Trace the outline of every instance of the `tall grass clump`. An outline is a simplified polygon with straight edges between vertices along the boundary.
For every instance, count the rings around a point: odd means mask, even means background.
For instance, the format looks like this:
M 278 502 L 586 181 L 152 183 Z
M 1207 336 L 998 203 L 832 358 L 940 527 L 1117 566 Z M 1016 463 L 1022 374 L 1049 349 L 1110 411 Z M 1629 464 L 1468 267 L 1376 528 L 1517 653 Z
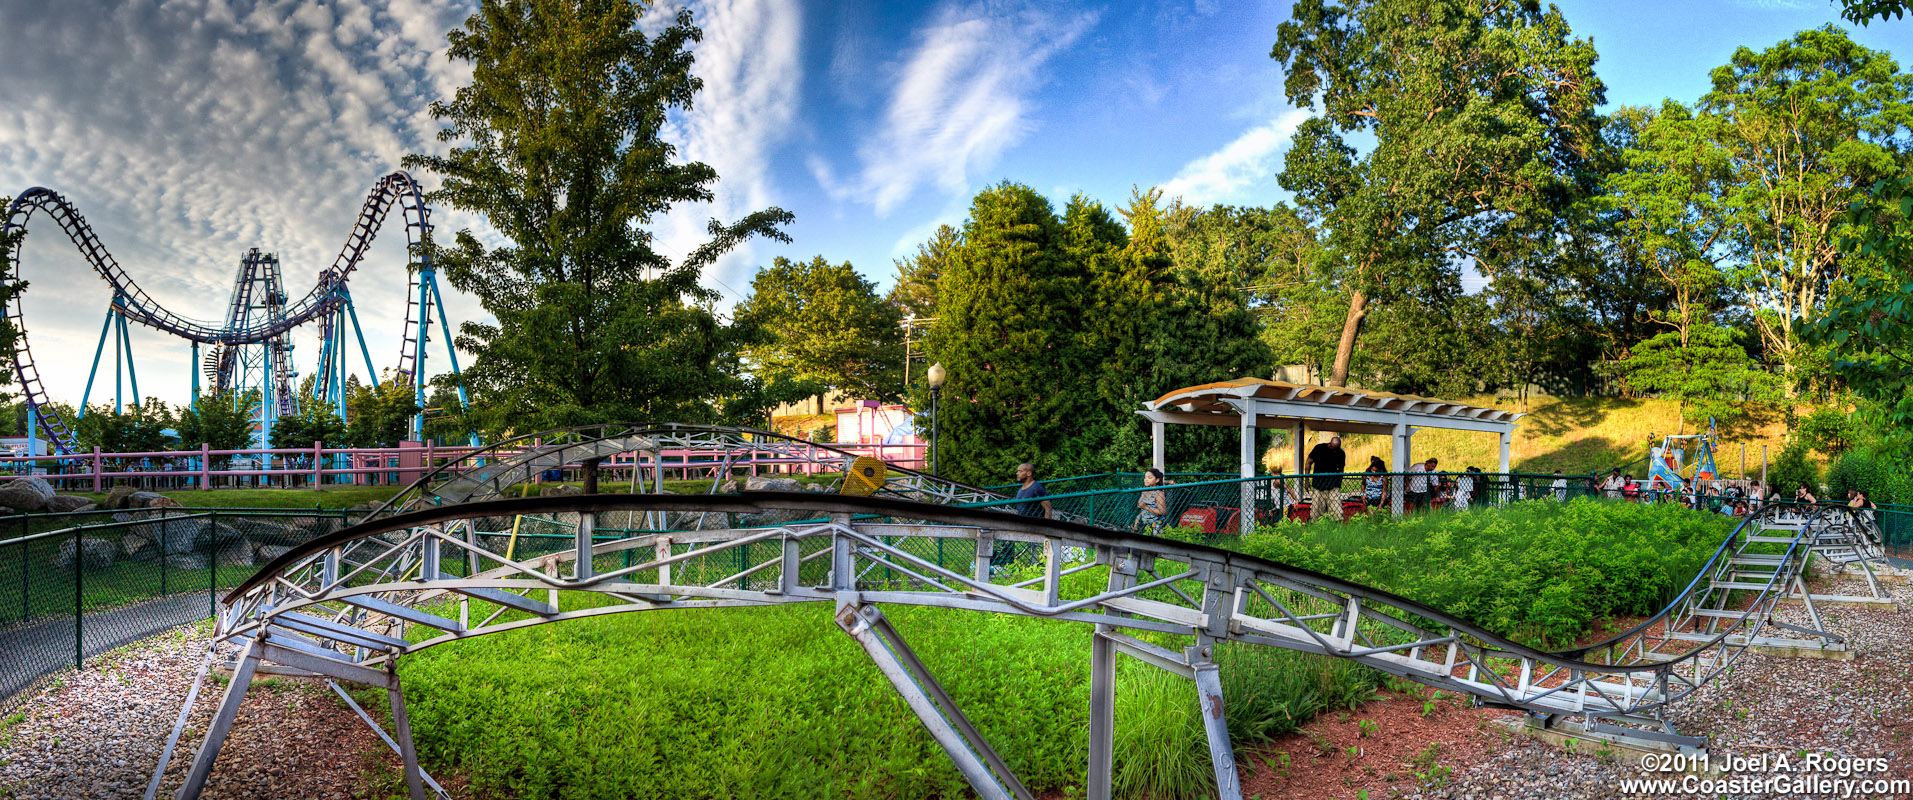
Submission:
M 837 628 L 828 605 L 635 613 L 529 628 L 435 647 L 408 658 L 401 672 L 422 757 L 467 774 L 477 794 L 525 798 L 872 798 L 964 796 L 968 786 L 854 640 Z M 1081 785 L 1086 752 L 1089 627 L 933 608 L 886 611 L 982 733 L 1035 792 Z
M 1579 499 L 1564 503 L 1544 499 L 1461 513 L 1440 512 L 1397 519 L 1376 515 L 1344 523 L 1281 524 L 1240 537 L 1215 537 L 1211 544 L 1388 590 L 1534 646 L 1565 647 L 1585 633 L 1596 619 L 1653 613 L 1673 600 L 1738 521 L 1666 504 L 1638 504 Z

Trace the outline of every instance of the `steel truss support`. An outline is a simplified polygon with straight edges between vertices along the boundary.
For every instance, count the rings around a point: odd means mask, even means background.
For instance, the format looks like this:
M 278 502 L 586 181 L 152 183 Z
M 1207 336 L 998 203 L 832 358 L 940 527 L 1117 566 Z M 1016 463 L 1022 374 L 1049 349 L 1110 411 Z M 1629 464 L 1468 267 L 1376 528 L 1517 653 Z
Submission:
M 246 646 L 237 659 L 230 682 L 183 784 L 174 795 L 174 800 L 198 800 L 262 659 L 291 668 L 297 674 L 318 676 L 386 689 L 394 727 L 393 735 L 387 735 L 353 699 L 334 683 L 333 687 L 372 729 L 400 755 L 410 800 L 427 800 L 425 788 L 428 784 L 440 798 L 450 798 L 443 788 L 419 767 L 400 681 L 393 661 L 387 660 L 384 672 L 318 655 L 322 650 L 294 635 L 265 633 L 246 640 Z M 177 739 L 196 697 L 197 683 L 186 702 L 165 753 L 157 767 L 146 797 L 152 798 L 165 771 L 173 742 Z M 282 637 L 288 646 L 276 643 Z
M 1033 796 L 985 740 L 878 608 L 858 602 L 853 591 L 839 598 L 836 622 L 847 634 L 856 639 L 953 762 L 979 796 L 988 800 L 1035 800 Z

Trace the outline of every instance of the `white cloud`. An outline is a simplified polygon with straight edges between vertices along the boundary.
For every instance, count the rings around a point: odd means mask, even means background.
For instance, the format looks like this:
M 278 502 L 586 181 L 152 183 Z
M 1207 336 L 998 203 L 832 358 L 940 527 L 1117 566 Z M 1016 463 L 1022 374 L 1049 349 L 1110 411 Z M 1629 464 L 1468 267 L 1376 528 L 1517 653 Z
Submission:
M 221 317 L 238 259 L 251 246 L 279 254 L 289 294 L 301 297 L 337 255 L 371 186 L 410 152 L 440 150 L 420 109 L 464 81 L 463 70 L 447 64 L 444 34 L 470 13 L 470 0 L 396 0 L 381 5 L 345 0 L 323 7 L 271 0 L 171 0 L 156 4 L 89 2 L 9 4 L 0 13 L 0 50 L 16 62 L 0 87 L 0 196 L 38 185 L 61 192 L 80 210 L 125 270 L 167 308 L 206 321 Z M 49 388 L 59 400 L 78 401 L 109 293 L 56 228 L 42 217 L 31 220 L 21 268 L 31 287 L 24 302 L 30 339 Z M 393 216 L 352 286 L 376 364 L 393 366 L 405 292 L 403 230 Z M 143 393 L 183 401 L 190 376 L 186 343 L 144 329 L 133 331 Z M 484 315 L 477 302 L 445 287 L 453 323 Z M 434 218 L 442 230 L 479 225 L 472 217 L 440 209 Z M 316 333 L 296 337 L 300 365 L 310 369 Z M 428 372 L 446 366 L 441 350 L 428 359 Z
M 1240 199 L 1247 190 L 1267 185 L 1281 169 L 1280 160 L 1297 128 L 1310 116 L 1309 111 L 1297 109 L 1285 112 L 1272 121 L 1248 130 L 1215 152 L 1189 162 L 1170 180 L 1161 186 L 1166 197 L 1180 197 L 1188 204 L 1203 205 Z
M 801 43 L 802 22 L 796 5 L 778 0 L 706 0 L 694 7 L 694 20 L 704 31 L 703 41 L 695 46 L 695 73 L 704 83 L 691 112 L 673 121 L 668 137 L 679 146 L 681 158 L 710 164 L 721 178 L 713 188 L 714 202 L 679 207 L 655 226 L 663 251 L 680 259 L 708 239 L 704 228 L 711 217 L 729 223 L 779 202 L 769 172 L 774 148 L 786 138 L 796 120 L 802 85 Z M 734 300 L 747 288 L 757 246 L 746 242 L 705 272 L 708 283 Z
M 874 134 L 857 149 L 862 167 L 852 180 L 839 179 L 826 163 L 812 162 L 811 170 L 825 190 L 840 200 L 868 201 L 879 215 L 887 214 L 927 184 L 947 194 L 967 193 L 973 173 L 990 167 L 1032 128 L 1028 96 L 1042 84 L 1045 64 L 1059 51 L 1069 46 L 1096 21 L 1093 14 L 1059 17 L 1033 6 L 1012 12 L 983 7 L 946 5 L 938 11 L 934 21 L 916 34 L 917 42 L 895 74 L 890 99 Z

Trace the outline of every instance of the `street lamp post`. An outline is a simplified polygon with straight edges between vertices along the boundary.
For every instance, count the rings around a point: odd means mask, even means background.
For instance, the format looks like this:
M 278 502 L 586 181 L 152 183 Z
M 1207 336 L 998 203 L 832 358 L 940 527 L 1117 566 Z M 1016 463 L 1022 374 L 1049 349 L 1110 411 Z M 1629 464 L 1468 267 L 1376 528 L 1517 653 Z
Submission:
M 940 362 L 929 367 L 926 378 L 932 394 L 932 441 L 931 464 L 933 477 L 939 477 L 938 436 L 940 419 L 939 406 L 941 388 L 947 377 L 947 371 Z

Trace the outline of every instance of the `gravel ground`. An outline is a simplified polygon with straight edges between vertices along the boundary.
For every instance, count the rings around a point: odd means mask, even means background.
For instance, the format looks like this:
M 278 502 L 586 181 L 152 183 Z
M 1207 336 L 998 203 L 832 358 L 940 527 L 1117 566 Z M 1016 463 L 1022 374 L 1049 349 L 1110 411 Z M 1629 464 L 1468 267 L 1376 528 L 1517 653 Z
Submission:
M 1707 685 L 1672 709 L 1675 730 L 1709 736 L 1709 757 L 1717 765 L 1729 759 L 1775 759 L 1783 754 L 1798 763 L 1809 753 L 1840 758 L 1884 759 L 1887 770 L 1855 773 L 1852 777 L 1913 778 L 1913 685 L 1907 679 L 1913 668 L 1913 584 L 1889 582 L 1882 585 L 1896 600 L 1891 606 L 1824 605 L 1819 609 L 1833 633 L 1846 637 L 1856 656 L 1851 662 L 1780 657 L 1750 651 L 1742 655 L 1728 675 Z M 1757 798 L 1837 797 L 1832 793 L 1760 792 L 1739 793 L 1623 792 L 1623 780 L 1651 777 L 1636 762 L 1565 752 L 1563 748 L 1485 727 L 1481 735 L 1491 741 L 1483 759 L 1458 766 L 1446 784 L 1408 793 L 1405 797 L 1450 800 L 1459 798 L 1561 800 L 1584 798 L 1688 797 Z M 1865 581 L 1819 573 L 1810 589 L 1818 594 L 1868 595 Z M 1780 604 L 1775 617 L 1795 624 L 1807 621 L 1804 605 L 1794 602 Z M 1776 774 L 1759 768 L 1728 772 L 1749 777 Z M 1909 797 L 1907 793 L 1868 792 L 1853 797 Z M 1813 773 L 1834 778 L 1828 770 Z
M 0 731 L 0 798 L 30 800 L 141 798 L 209 642 L 204 627 L 181 628 L 103 656 L 84 671 L 70 673 L 22 705 L 23 719 Z M 321 682 L 262 677 L 250 690 L 202 798 L 353 798 L 365 796 L 397 771 L 397 760 Z M 183 779 L 224 688 L 210 677 L 203 687 L 159 794 L 168 798 Z

